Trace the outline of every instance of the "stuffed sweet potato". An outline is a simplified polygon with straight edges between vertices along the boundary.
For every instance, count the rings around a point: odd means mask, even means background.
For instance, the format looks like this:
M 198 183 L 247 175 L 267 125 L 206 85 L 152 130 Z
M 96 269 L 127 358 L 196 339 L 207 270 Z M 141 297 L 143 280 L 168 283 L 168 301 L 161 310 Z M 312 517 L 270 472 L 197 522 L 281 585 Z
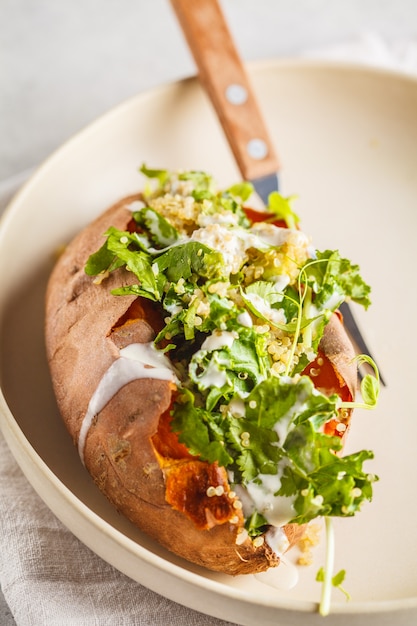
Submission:
M 372 478 L 362 470 L 362 462 L 373 455 L 366 451 L 344 457 L 340 453 L 349 424 L 357 377 L 353 350 L 337 310 L 341 302 L 350 297 L 367 306 L 369 289 L 359 276 L 357 267 L 333 251 L 315 252 L 306 236 L 293 225 L 296 218 L 285 198 L 274 197 L 269 213 L 260 214 L 244 208 L 250 186 L 240 185 L 218 193 L 207 175 L 197 172 L 174 173 L 144 170 L 147 175 L 158 180 L 157 188 L 124 199 L 101 215 L 68 245 L 51 274 L 46 301 L 46 346 L 57 403 L 83 462 L 98 486 L 120 512 L 166 548 L 198 565 L 231 574 L 256 573 L 279 564 L 280 556 L 300 539 L 305 524 L 319 515 L 353 515 L 372 494 Z

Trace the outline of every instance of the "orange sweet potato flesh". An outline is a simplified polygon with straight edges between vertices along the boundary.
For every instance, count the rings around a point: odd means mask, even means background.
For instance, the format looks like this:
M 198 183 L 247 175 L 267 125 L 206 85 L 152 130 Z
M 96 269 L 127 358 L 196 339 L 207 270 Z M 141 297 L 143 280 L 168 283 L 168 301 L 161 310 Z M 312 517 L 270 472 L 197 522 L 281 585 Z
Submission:
M 243 528 L 243 518 L 238 498 L 230 489 L 225 469 L 215 464 L 210 464 L 190 455 L 169 428 L 169 412 L 175 391 L 174 384 L 164 380 L 140 379 L 127 384 L 118 391 L 94 419 L 87 435 L 84 452 L 85 466 L 98 486 L 117 509 L 142 530 L 169 550 L 189 561 L 212 570 L 234 575 L 260 572 L 279 564 L 280 558 L 265 544 L 255 547 L 250 539 L 236 541 Z M 47 353 L 57 403 L 68 431 L 77 446 L 81 426 L 91 397 L 109 366 L 118 358 L 119 350 L 129 344 L 150 342 L 163 323 L 158 306 L 149 301 L 132 296 L 114 297 L 110 292 L 113 288 L 131 284 L 136 278 L 124 269 L 114 272 L 101 284 L 96 284 L 83 272 L 88 256 L 102 245 L 104 233 L 110 225 L 125 231 L 131 223 L 131 213 L 127 206 L 141 195 L 127 197 L 109 209 L 75 237 L 58 260 L 49 281 L 46 299 L 46 322 L 45 333 Z M 352 350 L 343 329 L 342 320 L 333 316 L 321 348 L 336 378 L 329 384 L 344 387 L 353 395 L 356 378 L 347 365 Z M 292 547 L 301 537 L 305 528 L 291 523 L 284 528 Z M 222 486 L 218 495 L 207 496 L 207 488 Z

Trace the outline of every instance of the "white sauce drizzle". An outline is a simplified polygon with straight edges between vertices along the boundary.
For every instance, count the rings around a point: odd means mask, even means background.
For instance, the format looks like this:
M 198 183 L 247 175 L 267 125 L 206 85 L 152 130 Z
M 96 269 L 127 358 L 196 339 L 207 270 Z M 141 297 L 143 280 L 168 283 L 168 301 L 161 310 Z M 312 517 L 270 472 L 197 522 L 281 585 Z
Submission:
M 178 382 L 173 368 L 168 358 L 154 347 L 153 343 L 134 343 L 120 350 L 120 357 L 112 363 L 101 379 L 89 402 L 88 408 L 81 425 L 78 442 L 78 452 L 84 465 L 84 450 L 87 436 L 94 418 L 107 404 L 118 391 L 127 384 L 135 380 L 144 378 L 164 380 Z
M 172 245 L 171 239 L 165 237 L 160 229 L 158 219 L 156 213 L 152 210 L 147 209 L 146 212 L 146 219 L 149 221 L 153 228 L 153 232 L 157 234 L 158 241 L 163 245 L 168 246 Z
M 232 347 L 234 340 L 239 337 L 236 331 L 215 331 L 206 338 L 201 346 L 201 350 L 205 350 L 209 352 L 220 349 L 224 347 Z
M 165 302 L 164 305 L 164 306 L 167 312 L 171 314 L 169 315 L 175 315 L 183 310 L 183 307 L 180 305 L 174 303 L 169 305 L 168 306 Z
M 295 413 L 301 412 L 302 408 L 304 406 L 302 402 L 296 402 L 287 413 L 280 417 L 280 419 L 274 424 L 273 430 L 277 433 L 279 440 L 280 445 L 283 445 L 288 434 L 289 426 L 291 423 Z
M 275 289 L 278 293 L 282 293 L 288 285 L 290 282 L 290 276 L 286 274 L 276 274 L 271 277 L 270 280 L 274 283 Z M 281 299 L 282 301 L 282 296 Z
M 249 312 L 245 311 L 238 315 L 237 320 L 239 324 L 245 327 L 250 328 L 253 326 L 253 322 Z
M 278 227 L 271 224 L 256 223 L 249 229 L 245 229 L 238 226 L 231 228 L 218 223 L 206 223 L 205 226 L 194 231 L 191 236 L 191 240 L 198 241 L 221 253 L 228 273 L 237 273 L 246 259 L 246 251 L 250 248 L 265 250 L 272 246 L 277 247 L 290 240 L 300 247 L 307 245 L 308 240 L 305 234 L 299 231 Z
M 286 320 L 284 312 L 280 309 L 273 309 L 266 300 L 257 294 L 253 293 L 246 293 L 245 297 L 262 316 L 273 323 L 285 325 L 287 320 Z
M 231 414 L 235 417 L 244 417 L 245 415 L 245 404 L 244 400 L 238 397 L 234 397 L 229 404 L 228 408 Z
M 269 546 L 277 555 L 281 557 L 286 552 L 289 547 L 290 543 L 286 534 L 281 527 L 272 527 L 266 532 L 265 537 L 265 541 Z
M 280 563 L 278 567 L 270 569 L 264 572 L 254 575 L 255 579 L 261 583 L 280 590 L 288 590 L 294 588 L 297 584 L 299 580 L 299 571 L 295 563 L 293 563 L 286 558 L 280 555 Z
M 191 239 L 199 242 L 221 253 L 225 266 L 224 270 L 226 274 L 238 272 L 241 266 L 246 260 L 246 256 L 245 252 L 248 247 L 245 240 L 251 234 L 241 228 L 235 228 L 231 229 L 219 224 L 208 224 L 206 227 L 195 230 L 192 234 Z
M 224 213 L 217 212 L 213 214 L 200 213 L 197 218 L 197 222 L 200 227 L 204 228 L 211 224 L 220 224 L 233 227 L 238 227 L 238 215 L 226 210 L 226 212 Z
M 274 475 L 268 474 L 261 474 L 257 476 L 257 481 L 261 481 L 260 483 L 254 482 L 249 482 L 246 486 L 246 491 L 251 501 L 253 508 L 263 515 L 269 524 L 278 527 L 282 526 L 290 521 L 295 515 L 294 502 L 295 498 L 283 496 L 277 496 L 273 495 L 280 489 L 281 481 L 279 473 Z
M 241 485 L 234 485 L 234 491 L 242 502 L 244 516 L 249 516 L 256 509 L 263 514 L 272 527 L 264 534 L 264 540 L 279 558 L 281 562 L 279 566 L 253 576 L 261 583 L 279 589 L 291 589 L 299 582 L 299 571 L 297 565 L 289 560 L 284 555 L 289 546 L 289 541 L 285 532 L 282 527 L 294 516 L 294 511 L 291 498 L 278 497 L 274 498 L 273 506 L 268 513 L 265 509 L 270 505 L 271 501 L 262 489 L 258 490 L 256 502 L 253 497 L 255 493 L 250 487 L 246 488 Z M 267 491 L 277 487 L 280 483 L 279 477 L 271 475 Z M 237 545 L 244 542 L 249 535 L 245 531 L 238 535 Z M 229 474 L 229 480 L 233 483 L 233 476 Z M 275 505 L 278 509 L 273 515 Z M 269 480 L 264 480 L 265 485 Z M 265 479 L 265 475 L 260 477 Z
M 136 200 L 126 207 L 126 208 L 130 210 L 132 213 L 140 210 L 146 207 L 146 205 L 143 201 L 139 200 Z
M 290 241 L 297 247 L 303 247 L 309 244 L 309 238 L 301 231 L 284 227 L 280 227 L 264 222 L 258 222 L 253 224 L 250 230 L 262 242 L 264 247 L 267 246 L 278 247 L 284 244 L 285 242 Z
M 227 376 L 226 371 L 219 368 L 215 362 L 212 359 L 205 371 L 199 379 L 199 384 L 202 389 L 205 389 L 212 386 L 220 388 L 224 386 L 227 382 Z

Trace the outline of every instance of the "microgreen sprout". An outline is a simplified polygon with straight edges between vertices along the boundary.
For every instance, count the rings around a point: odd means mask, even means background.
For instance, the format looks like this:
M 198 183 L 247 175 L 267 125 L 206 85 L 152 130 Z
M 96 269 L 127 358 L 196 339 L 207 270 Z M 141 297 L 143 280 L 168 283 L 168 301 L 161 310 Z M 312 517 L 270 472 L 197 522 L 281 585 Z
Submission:
M 299 302 L 296 303 L 297 307 L 297 315 L 295 332 L 290 352 L 290 358 L 289 358 L 286 370 L 286 375 L 289 375 L 292 367 L 297 344 L 298 343 L 302 328 L 302 321 L 303 317 L 307 318 L 312 301 L 312 289 L 308 285 L 308 276 L 307 269 L 314 265 L 325 262 L 327 261 L 324 259 L 315 259 L 309 261 L 305 266 L 301 268 L 298 277 L 297 289 L 299 296 Z M 312 326 L 313 318 L 306 326 L 303 335 L 303 339 L 305 344 L 310 348 L 312 341 Z
M 355 357 L 352 362 L 357 362 L 359 366 L 365 362 L 373 368 L 375 375 L 373 376 L 369 374 L 364 376 L 361 382 L 360 389 L 363 402 L 340 402 L 340 408 L 348 408 L 373 409 L 377 406 L 380 389 L 380 379 L 378 367 L 373 359 L 368 355 L 362 354 Z
M 350 600 L 350 595 L 342 585 L 346 575 L 346 571 L 342 569 L 337 574 L 333 575 L 335 552 L 335 544 L 333 523 L 331 517 L 325 517 L 326 545 L 325 566 L 320 568 L 316 576 L 316 581 L 323 583 L 319 608 L 320 615 L 325 616 L 330 614 L 331 595 L 332 587 L 336 587 L 345 595 L 347 600 Z
M 268 197 L 268 208 L 274 215 L 274 219 L 280 219 L 284 220 L 288 228 L 295 229 L 299 221 L 299 216 L 292 210 L 291 203 L 295 198 L 295 196 L 291 196 L 286 198 L 274 190 Z

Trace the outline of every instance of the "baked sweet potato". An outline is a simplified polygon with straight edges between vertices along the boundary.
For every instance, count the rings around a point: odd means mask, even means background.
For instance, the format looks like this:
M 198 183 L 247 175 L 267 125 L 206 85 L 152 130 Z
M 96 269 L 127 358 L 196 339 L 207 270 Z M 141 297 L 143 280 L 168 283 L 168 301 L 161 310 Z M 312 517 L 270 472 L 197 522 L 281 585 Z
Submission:
M 359 471 L 363 496 L 346 495 L 356 484 L 353 478 L 337 502 L 328 502 L 320 471 L 320 459 L 309 469 L 310 479 L 301 478 L 306 468 L 296 469 L 302 463 L 291 450 L 282 462 L 284 441 L 293 439 L 292 450 L 307 443 L 337 459 L 338 441 L 347 431 L 356 387 L 356 367 L 352 365 L 353 349 L 346 335 L 340 315 L 326 309 L 326 317 L 316 308 L 315 320 L 326 321 L 318 349 L 309 344 L 308 357 L 295 343 L 290 345 L 299 356 L 281 374 L 275 366 L 284 367 L 276 351 L 297 333 L 295 322 L 275 321 L 280 298 L 270 298 L 271 308 L 260 311 L 259 298 L 277 265 L 274 254 L 288 243 L 259 251 L 252 245 L 245 249 L 244 278 L 233 294 L 242 329 L 227 330 L 232 306 L 227 309 L 223 286 L 230 286 L 225 277 L 204 271 L 196 278 L 198 259 L 210 252 L 195 222 L 206 208 L 208 191 L 199 198 L 193 186 L 194 216 L 167 215 L 176 195 L 164 188 L 151 196 L 133 195 L 107 210 L 73 240 L 60 257 L 49 280 L 46 302 L 46 345 L 52 380 L 60 412 L 84 463 L 99 488 L 122 514 L 169 550 L 194 563 L 233 575 L 260 572 L 279 564 L 281 554 L 299 541 L 306 523 L 318 514 L 352 515 L 362 499 L 370 497 L 368 481 Z M 173 269 L 166 260 L 152 270 L 157 278 L 166 272 L 160 300 L 172 293 L 184 303 L 184 307 L 165 306 L 153 293 L 145 294 L 144 267 L 133 267 L 130 255 L 137 240 L 137 253 L 144 258 L 144 236 L 148 233 L 152 258 L 161 259 L 165 251 L 190 242 L 200 247 L 190 265 Z M 286 399 L 298 385 L 301 393 L 310 395 L 302 416 L 281 414 L 286 429 L 274 423 L 267 405 L 274 396 L 279 407 L 283 390 L 268 385 L 285 385 Z M 281 489 L 280 495 L 269 493 L 264 509 L 256 504 L 255 490 L 266 486 L 268 477 L 277 480 L 273 489 Z M 261 337 L 259 373 L 253 374 L 248 364 L 251 357 L 249 337 Z M 219 365 L 212 385 L 207 384 L 203 361 L 215 354 L 218 363 L 230 357 L 226 366 Z M 98 271 L 98 279 L 86 274 L 86 265 L 98 249 L 107 269 Z M 175 243 L 155 241 L 167 224 L 181 234 Z M 122 243 L 120 256 L 103 246 L 104 233 Z M 191 434 L 183 434 L 188 419 L 200 419 L 205 444 L 200 444 L 198 427 L 190 426 Z M 199 304 L 190 325 L 189 314 L 196 301 L 186 292 L 190 281 L 198 292 Z M 302 303 L 308 281 L 301 287 L 298 260 L 291 281 L 298 286 Z M 317 398 L 335 397 L 335 393 L 345 405 L 332 401 L 331 407 L 316 406 Z M 275 511 L 272 524 L 268 511 L 288 501 L 292 513 Z M 258 292 L 253 288 L 262 258 L 264 269 Z M 197 352 L 200 356 L 190 378 L 185 371 Z M 246 229 L 255 223 L 242 213 L 239 218 Z M 182 207 L 189 191 L 177 192 L 178 199 Z M 304 321 L 299 327 L 298 344 L 302 338 L 302 329 L 314 324 Z M 155 228 L 155 210 L 166 216 Z M 201 294 L 205 291 L 214 297 L 209 307 Z M 279 460 L 258 459 L 269 451 Z M 213 330 L 213 311 L 220 319 L 218 328 Z M 261 407 L 271 425 L 261 424 Z M 239 344 L 240 353 L 232 354 L 232 342 Z M 219 221 L 231 207 L 222 207 Z M 165 230 L 164 238 L 173 237 L 173 231 Z M 276 234 L 268 225 L 268 238 Z M 217 224 L 211 218 L 206 229 Z M 236 203 L 229 192 L 225 199 Z M 259 419 L 254 416 L 258 400 Z M 282 264 L 290 253 L 285 249 Z M 219 243 L 224 259 L 228 255 Z M 190 399 L 194 387 L 196 400 Z M 210 423 L 210 415 L 218 421 Z

